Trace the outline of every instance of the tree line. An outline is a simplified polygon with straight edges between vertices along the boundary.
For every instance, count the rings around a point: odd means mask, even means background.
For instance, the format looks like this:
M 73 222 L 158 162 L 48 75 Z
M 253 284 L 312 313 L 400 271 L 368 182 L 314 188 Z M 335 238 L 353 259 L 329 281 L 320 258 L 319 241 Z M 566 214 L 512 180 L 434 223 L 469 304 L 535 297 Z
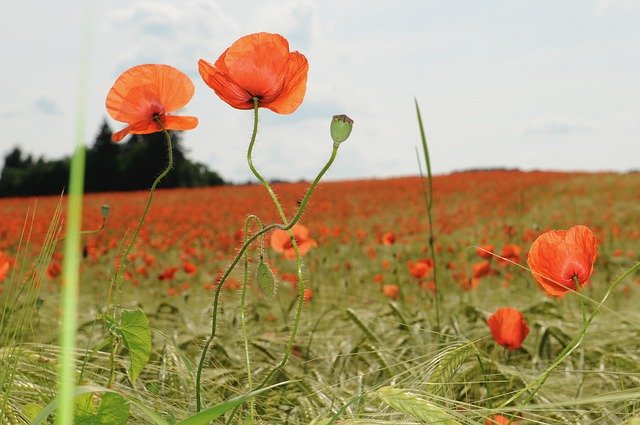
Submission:
M 126 191 L 148 189 L 159 174 L 167 165 L 167 146 L 163 133 L 156 133 L 145 135 L 133 135 L 128 142 L 116 143 L 111 142 L 112 131 L 105 121 L 102 125 L 92 146 L 86 150 L 85 192 Z M 70 157 L 52 160 L 36 159 L 30 155 L 26 155 L 16 146 L 4 159 L 4 166 L 0 175 L 0 197 L 18 196 L 51 195 L 60 194 L 68 184 L 70 165 Z M 206 165 L 188 160 L 182 146 L 180 132 L 170 131 L 172 140 L 174 167 L 158 186 L 164 188 L 213 186 L 225 184 L 224 179 L 216 172 L 208 169 Z

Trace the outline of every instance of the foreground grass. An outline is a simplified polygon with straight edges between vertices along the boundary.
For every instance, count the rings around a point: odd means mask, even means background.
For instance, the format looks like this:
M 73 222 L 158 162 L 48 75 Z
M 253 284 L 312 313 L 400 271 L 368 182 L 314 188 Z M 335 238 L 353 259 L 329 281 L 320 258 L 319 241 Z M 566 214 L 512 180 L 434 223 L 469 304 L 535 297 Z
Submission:
M 312 204 L 313 213 L 305 221 L 321 245 L 305 257 L 306 274 L 314 295 L 306 306 L 293 358 L 277 380 L 293 382 L 255 398 L 258 419 L 265 423 L 326 423 L 335 418 L 342 423 L 419 423 L 431 418 L 446 423 L 481 423 L 493 413 L 522 417 L 526 423 L 621 423 L 639 414 L 640 376 L 637 339 L 639 328 L 637 275 L 622 284 L 593 322 L 580 346 L 558 367 L 528 405 L 513 404 L 497 411 L 499 405 L 538 376 L 580 329 L 582 322 L 576 294 L 553 300 L 541 293 L 528 272 L 517 265 L 493 266 L 495 273 L 481 279 L 477 288 L 462 290 L 476 261 L 475 246 L 492 242 L 498 250 L 508 242 L 520 246 L 522 265 L 530 242 L 542 230 L 586 224 L 598 234 L 600 255 L 591 284 L 585 292 L 588 311 L 603 297 L 608 284 L 637 261 L 640 175 L 582 175 L 496 172 L 459 174 L 434 179 L 436 239 L 442 307 L 441 327 L 435 327 L 434 298 L 407 270 L 407 262 L 427 257 L 426 224 L 418 179 L 322 184 Z M 136 251 L 121 302 L 124 307 L 140 307 L 147 313 L 154 331 L 152 360 L 134 386 L 126 378 L 126 353 L 122 351 L 114 388 L 168 418 L 182 419 L 194 412 L 194 364 L 209 328 L 211 292 L 216 276 L 238 244 L 235 231 L 248 211 L 259 211 L 266 200 L 251 187 L 185 191 L 161 191 Z M 0 391 L 11 396 L 2 411 L 6 419 L 20 424 L 53 398 L 56 378 L 59 277 L 43 278 L 35 304 L 15 304 L 4 324 L 7 329 L 21 328 L 21 339 L 2 347 L 3 369 L 18 372 Z M 84 240 L 86 257 L 82 265 L 77 365 L 81 384 L 105 385 L 109 358 L 102 343 L 109 334 L 95 318 L 103 311 L 109 276 L 123 235 L 138 213 L 135 207 L 145 195 L 103 194 L 88 197 L 86 227 L 99 220 L 98 204 L 110 202 L 113 212 L 108 230 Z M 248 391 L 238 309 L 239 293 L 231 284 L 224 292 L 220 331 L 209 356 L 203 379 L 205 405 L 212 405 Z M 253 288 L 247 313 L 254 373 L 258 380 L 280 357 L 285 347 L 295 292 L 291 284 L 281 279 L 276 298 L 268 300 Z M 500 306 L 514 306 L 523 312 L 532 330 L 520 351 L 508 352 L 494 343 L 484 320 Z M 304 185 L 285 185 L 277 187 L 286 206 L 293 209 Z M 9 199 L 0 205 L 10 224 L 25 204 Z M 270 254 L 269 261 L 281 277 L 293 271 L 293 264 Z M 386 299 L 380 290 L 383 284 L 399 284 L 399 299 Z M 133 405 L 131 423 L 145 423 L 149 419 Z M 394 231 L 397 243 L 387 246 L 380 243 L 382 233 Z M 16 250 L 10 243 L 14 229 L 7 225 L 4 249 Z M 45 218 L 55 200 L 43 200 L 40 211 Z M 29 314 L 29 322 L 13 322 L 23 307 Z M 46 220 L 34 219 L 34 242 Z M 185 260 L 198 267 L 193 275 L 182 270 Z M 179 267 L 171 279 L 158 279 L 170 267 Z M 0 294 L 0 303 L 7 307 L 9 289 Z

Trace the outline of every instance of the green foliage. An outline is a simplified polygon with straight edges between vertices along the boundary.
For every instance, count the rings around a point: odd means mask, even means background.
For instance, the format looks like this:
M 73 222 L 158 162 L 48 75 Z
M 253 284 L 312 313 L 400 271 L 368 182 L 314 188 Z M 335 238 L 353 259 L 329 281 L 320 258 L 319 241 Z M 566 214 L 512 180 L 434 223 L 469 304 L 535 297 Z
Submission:
M 101 396 L 99 404 L 95 406 L 93 393 L 88 393 L 81 395 L 76 398 L 75 423 L 81 425 L 97 425 L 101 424 L 110 425 L 116 425 L 126 423 L 129 417 L 130 406 L 126 399 L 117 393 L 105 392 Z
M 101 127 L 92 146 L 86 153 L 85 192 L 122 191 L 148 189 L 157 175 L 166 166 L 166 151 L 163 133 L 136 135 L 129 138 L 128 142 L 115 144 L 111 140 L 112 131 L 105 121 Z M 55 160 L 34 159 L 29 155 L 25 156 L 18 146 L 5 156 L 4 166 L 0 175 L 0 196 L 24 196 L 60 194 L 67 186 L 71 159 L 67 157 Z M 217 173 L 208 169 L 204 164 L 193 162 L 186 158 L 185 150 L 180 143 L 180 132 L 170 132 L 173 142 L 174 167 L 159 186 L 165 188 L 214 186 L 226 183 Z
M 130 364 L 129 371 L 129 375 L 131 382 L 135 382 L 141 371 L 143 370 L 149 359 L 151 351 L 151 330 L 148 318 L 142 310 L 138 309 L 134 310 L 123 310 L 120 324 L 109 318 L 106 320 L 109 330 L 113 335 L 122 340 L 123 344 L 129 352 Z

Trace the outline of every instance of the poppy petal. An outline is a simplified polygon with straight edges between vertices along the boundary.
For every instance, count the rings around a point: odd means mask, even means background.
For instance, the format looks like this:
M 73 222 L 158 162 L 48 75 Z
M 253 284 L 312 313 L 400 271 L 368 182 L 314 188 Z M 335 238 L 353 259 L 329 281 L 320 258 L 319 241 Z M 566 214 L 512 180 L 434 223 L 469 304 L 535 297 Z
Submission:
M 244 36 L 232 44 L 216 63 L 221 71 L 228 75 L 232 81 L 242 87 L 253 97 L 259 97 L 262 103 L 269 103 L 275 100 L 281 92 L 285 84 L 285 77 L 289 60 L 289 48 L 288 41 L 280 35 L 263 32 Z M 224 65 L 218 63 L 223 61 Z
M 225 73 L 221 72 L 218 68 L 203 60 L 201 58 L 198 63 L 199 72 L 204 81 L 220 98 L 231 106 L 237 109 L 253 109 L 252 95 L 240 86 L 228 78 Z
M 281 94 L 273 102 L 264 106 L 277 113 L 284 114 L 291 114 L 299 107 L 303 100 L 306 92 L 306 87 L 308 71 L 309 66 L 306 57 L 298 52 L 292 52 L 288 63 L 285 80 L 286 82 Z
M 194 94 L 195 88 L 191 80 L 187 75 L 173 67 L 166 65 L 153 65 L 152 69 L 155 74 L 154 81 L 157 87 L 157 91 L 166 113 L 170 113 L 184 107 L 190 101 Z
M 133 123 L 123 129 L 117 132 L 112 135 L 112 139 L 115 143 L 120 141 L 129 134 L 148 134 L 156 132 L 161 131 L 161 129 L 154 120 L 144 120 L 137 122 Z
M 195 128 L 198 124 L 198 120 L 196 117 L 188 116 L 179 116 L 167 115 L 162 117 L 162 122 L 165 129 L 170 130 L 189 130 Z

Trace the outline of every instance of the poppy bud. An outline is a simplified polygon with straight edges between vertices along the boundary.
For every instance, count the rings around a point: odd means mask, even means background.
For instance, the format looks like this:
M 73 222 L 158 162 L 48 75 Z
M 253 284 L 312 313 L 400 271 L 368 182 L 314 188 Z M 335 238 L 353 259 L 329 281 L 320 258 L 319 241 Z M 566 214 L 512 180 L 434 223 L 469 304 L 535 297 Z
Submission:
M 336 146 L 348 139 L 353 127 L 353 120 L 346 115 L 335 115 L 332 119 L 330 129 L 331 136 Z
M 110 206 L 106 204 L 103 204 L 101 208 L 101 214 L 103 219 L 105 220 L 108 218 L 110 211 Z

